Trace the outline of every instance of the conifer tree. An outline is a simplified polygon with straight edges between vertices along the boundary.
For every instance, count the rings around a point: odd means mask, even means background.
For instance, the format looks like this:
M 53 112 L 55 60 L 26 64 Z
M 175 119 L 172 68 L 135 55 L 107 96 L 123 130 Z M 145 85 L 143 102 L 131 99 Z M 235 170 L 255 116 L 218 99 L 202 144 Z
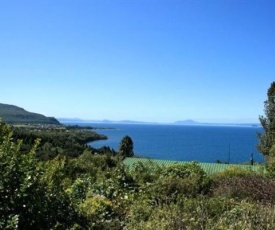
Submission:
M 119 145 L 119 155 L 121 155 L 123 157 L 132 157 L 134 155 L 133 150 L 133 142 L 131 138 L 132 137 L 126 136 L 121 140 L 121 141 Z

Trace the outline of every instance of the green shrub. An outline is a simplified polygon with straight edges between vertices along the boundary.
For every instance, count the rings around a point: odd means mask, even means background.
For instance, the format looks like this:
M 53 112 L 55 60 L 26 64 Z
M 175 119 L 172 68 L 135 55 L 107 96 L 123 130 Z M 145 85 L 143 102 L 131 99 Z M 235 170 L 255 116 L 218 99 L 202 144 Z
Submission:
M 71 201 L 70 197 L 66 194 L 64 190 L 71 182 L 66 173 L 66 160 L 61 157 L 49 162 L 39 162 L 35 156 L 35 153 L 38 142 L 37 141 L 29 153 L 21 153 L 21 141 L 14 143 L 12 139 L 12 135 L 9 126 L 0 123 L 0 187 L 0 229 L 18 229 L 22 230 L 27 229 L 68 229 L 79 221 L 77 213 Z
M 129 229 L 139 230 L 146 229 L 151 230 L 155 229 L 164 230 L 176 229 L 197 230 L 225 230 L 229 229 L 240 230 L 244 229 L 249 230 L 255 230 L 262 229 L 271 230 L 275 229 L 275 208 L 271 205 L 267 205 L 255 204 L 244 201 L 239 202 L 233 199 L 219 198 L 201 198 L 194 198 L 196 199 L 185 198 L 173 204 L 165 205 L 154 207 L 154 211 L 150 211 L 150 206 L 144 204 L 143 207 L 138 207 L 137 215 L 131 218 L 126 227 Z M 141 213 L 148 213 L 150 214 L 146 218 L 146 219 L 139 215 Z
M 274 156 L 270 157 L 269 157 L 268 161 L 266 163 L 266 172 L 267 170 L 266 176 L 269 178 L 275 178 L 275 160 Z M 274 149 L 275 149 L 275 145 L 271 148 Z
M 138 162 L 134 164 L 130 172 L 132 176 L 137 183 L 141 185 L 151 184 L 152 183 L 158 178 L 160 173 L 162 169 L 161 168 L 158 164 L 151 161 L 142 162 L 138 161 Z
M 175 164 L 171 166 L 163 168 L 160 173 L 159 178 L 153 183 L 149 189 L 149 192 L 154 199 L 158 202 L 175 202 L 178 198 L 182 196 L 189 197 L 195 197 L 199 195 L 206 194 L 210 187 L 211 182 L 209 178 L 203 170 L 198 164 L 193 162 L 194 163 L 188 163 L 180 165 Z
M 189 198 L 179 198 L 175 203 L 160 205 L 162 206 L 151 206 L 143 202 L 141 206 L 137 205 L 130 210 L 136 210 L 131 214 L 137 214 L 134 216 L 132 216 L 127 226 L 127 229 L 134 229 L 138 230 L 145 229 L 157 229 L 161 230 L 180 229 L 192 229 L 196 230 L 201 229 L 206 229 L 211 223 L 215 223 L 219 218 L 220 215 L 229 209 L 232 208 L 235 202 L 230 200 L 222 199 L 205 199 L 200 197 L 200 198 L 191 199 Z M 141 214 L 146 213 L 146 219 Z
M 111 201 L 106 198 L 103 196 L 93 196 L 95 197 L 87 198 L 83 203 L 79 205 L 79 208 L 81 215 L 85 217 L 87 222 L 86 225 L 88 228 L 95 229 L 108 229 L 111 222 L 113 213 Z
M 239 167 L 233 166 L 228 168 L 223 171 L 215 173 L 212 177 L 214 180 L 218 180 L 224 178 L 244 177 L 253 176 L 258 174 L 248 169 L 246 169 Z
M 240 200 L 245 199 L 253 201 L 269 203 L 275 203 L 275 180 L 273 180 L 258 176 L 249 176 L 247 177 L 242 177 L 228 178 L 222 179 L 215 181 L 212 192 L 214 196 L 222 196 L 230 198 L 234 198 Z

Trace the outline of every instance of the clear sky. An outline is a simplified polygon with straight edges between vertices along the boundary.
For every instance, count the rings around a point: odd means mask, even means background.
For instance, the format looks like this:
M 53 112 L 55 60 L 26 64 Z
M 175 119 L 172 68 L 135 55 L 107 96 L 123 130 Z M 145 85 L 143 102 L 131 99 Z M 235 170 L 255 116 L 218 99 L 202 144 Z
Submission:
M 24 108 L 29 111 L 41 113 L 47 116 L 101 120 L 101 119 L 170 122 L 188 119 L 204 122 L 258 122 L 258 117 L 263 114 L 263 103 L 266 98 L 266 92 L 275 76 L 275 0 L 87 0 L 24 0 L 0 0 L 0 103 L 13 104 Z

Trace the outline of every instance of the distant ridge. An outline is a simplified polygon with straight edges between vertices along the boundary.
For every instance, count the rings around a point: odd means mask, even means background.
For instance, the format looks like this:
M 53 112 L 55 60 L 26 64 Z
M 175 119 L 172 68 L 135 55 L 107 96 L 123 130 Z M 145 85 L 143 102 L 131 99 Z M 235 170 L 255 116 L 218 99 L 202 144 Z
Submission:
M 24 109 L 14 105 L 4 104 L 0 103 L 0 118 L 1 118 L 3 122 L 10 124 L 48 124 L 61 125 L 58 120 L 53 117 L 47 117 L 43 115 L 31 112 L 29 112 L 25 110 Z
M 157 124 L 157 122 L 148 122 L 138 121 L 126 120 L 114 121 L 105 119 L 103 120 L 87 120 L 76 118 L 57 118 L 59 122 L 64 123 L 97 123 L 116 124 Z
M 190 120 L 177 121 L 172 124 L 179 125 L 188 125 L 205 126 L 244 126 L 259 127 L 261 126 L 260 123 L 204 123 L 195 121 L 190 119 Z
M 178 121 L 177 121 L 173 124 L 184 125 L 195 125 L 202 124 L 193 120 L 189 119 L 190 120 Z
M 201 122 L 195 121 L 191 119 L 186 120 L 182 120 L 174 122 L 163 123 L 159 122 L 150 122 L 142 121 L 124 120 L 116 121 L 104 119 L 105 120 L 88 120 L 77 118 L 57 118 L 59 122 L 64 123 L 95 123 L 114 124 L 148 124 L 163 125 L 161 124 L 171 125 L 194 126 L 238 126 L 257 127 L 261 127 L 260 123 L 211 123 Z

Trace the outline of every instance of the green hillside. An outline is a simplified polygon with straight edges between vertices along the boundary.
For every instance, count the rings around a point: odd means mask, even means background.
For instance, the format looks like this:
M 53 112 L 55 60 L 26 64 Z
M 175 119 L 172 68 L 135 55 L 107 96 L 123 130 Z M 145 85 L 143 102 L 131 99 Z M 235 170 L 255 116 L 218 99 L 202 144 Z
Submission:
M 43 115 L 26 111 L 22 108 L 12 105 L 4 104 L 0 103 L 0 118 L 1 118 L 3 122 L 10 124 L 49 124 L 60 125 L 60 124 L 56 118 L 52 117 L 47 117 Z

